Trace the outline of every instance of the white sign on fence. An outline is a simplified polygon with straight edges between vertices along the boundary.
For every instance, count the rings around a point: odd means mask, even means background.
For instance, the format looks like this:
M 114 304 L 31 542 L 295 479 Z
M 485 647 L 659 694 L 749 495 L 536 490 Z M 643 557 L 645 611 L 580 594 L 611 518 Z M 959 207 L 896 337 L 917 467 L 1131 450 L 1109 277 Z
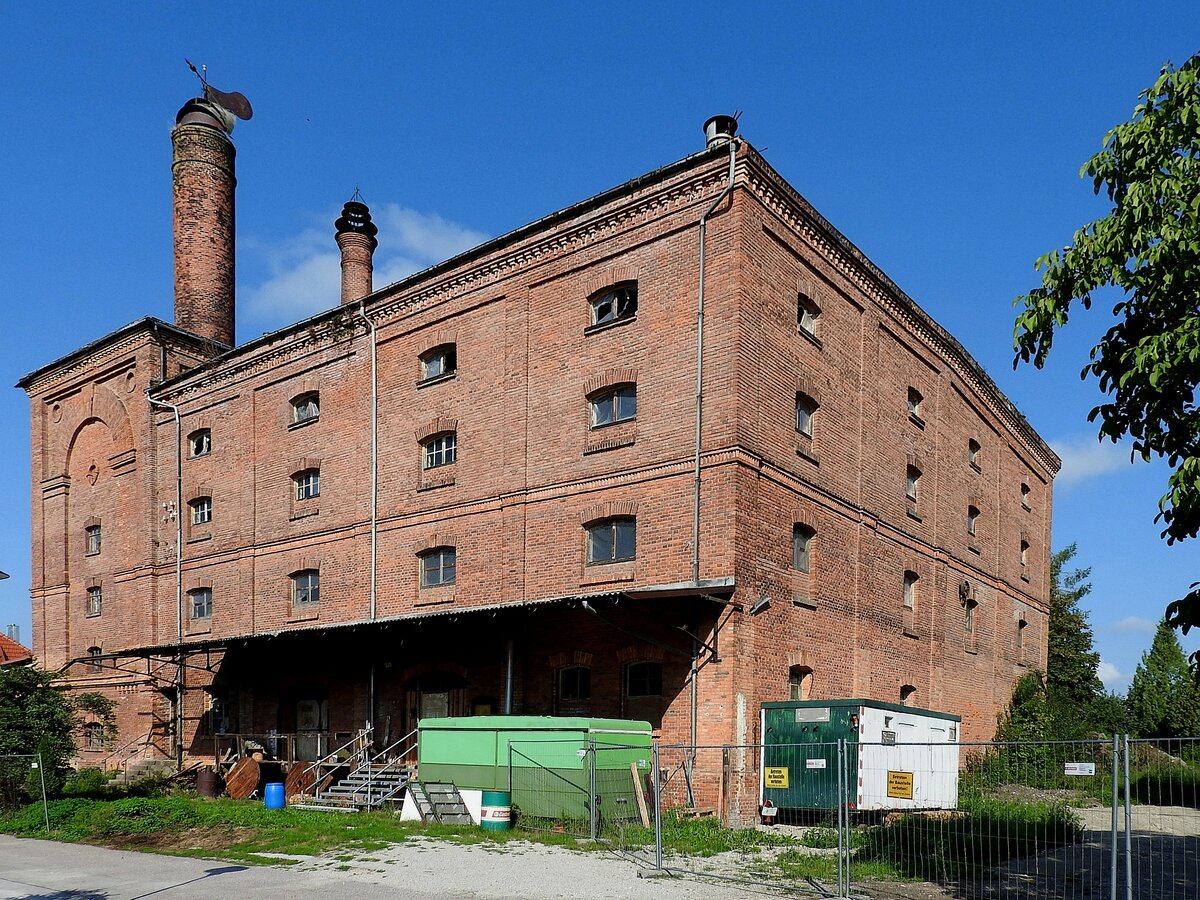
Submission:
M 807 769 L 825 769 L 827 761 L 823 759 L 810 758 L 805 761 Z
M 1071 776 L 1095 776 L 1095 763 L 1090 762 L 1086 763 L 1082 762 L 1068 762 L 1064 764 L 1064 774 Z

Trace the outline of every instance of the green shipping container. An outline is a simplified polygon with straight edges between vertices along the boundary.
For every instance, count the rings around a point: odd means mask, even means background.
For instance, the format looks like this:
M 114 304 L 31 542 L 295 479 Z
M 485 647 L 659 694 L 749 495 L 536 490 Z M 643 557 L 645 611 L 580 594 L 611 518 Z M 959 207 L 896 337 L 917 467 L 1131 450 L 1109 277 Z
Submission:
M 596 791 L 601 798 L 601 813 L 609 820 L 638 817 L 631 763 L 640 772 L 650 772 L 652 729 L 646 721 L 571 717 L 477 716 L 424 719 L 418 723 L 418 776 L 422 782 L 449 782 L 462 789 L 511 791 L 521 815 L 540 818 L 587 818 L 591 758 L 589 748 L 595 746 Z

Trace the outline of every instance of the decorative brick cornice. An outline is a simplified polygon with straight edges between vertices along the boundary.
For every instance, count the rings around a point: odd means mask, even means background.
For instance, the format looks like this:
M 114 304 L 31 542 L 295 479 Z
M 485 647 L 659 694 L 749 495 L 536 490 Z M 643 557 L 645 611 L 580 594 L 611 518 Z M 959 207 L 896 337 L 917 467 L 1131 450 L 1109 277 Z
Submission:
M 1013 434 L 1019 437 L 1026 448 L 1052 476 L 1060 469 L 1061 461 L 963 346 L 939 325 L 813 208 L 756 152 L 750 151 L 745 158 L 745 184 L 757 199 L 839 269 L 841 274 L 881 308 L 901 322 L 943 358 L 963 381 L 972 386 L 995 416 L 1007 425 Z

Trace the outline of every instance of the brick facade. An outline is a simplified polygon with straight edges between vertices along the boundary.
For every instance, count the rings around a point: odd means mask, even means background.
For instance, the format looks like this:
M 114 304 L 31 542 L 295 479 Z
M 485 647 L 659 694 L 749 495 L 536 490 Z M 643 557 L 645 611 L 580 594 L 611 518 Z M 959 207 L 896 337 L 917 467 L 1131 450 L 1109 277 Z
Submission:
M 146 319 L 25 378 L 33 416 L 34 649 L 44 665 L 59 666 L 101 648 L 105 670 L 71 672 L 120 694 L 120 745 L 146 731 L 167 753 L 182 631 L 185 749 L 204 755 L 210 698 L 219 697 L 229 729 L 294 731 L 299 701 L 323 705 L 323 728 L 349 732 L 369 717 L 398 737 L 424 713 L 502 708 L 509 644 L 514 652 L 513 712 L 648 718 L 668 742 L 692 738 L 691 634 L 700 640 L 694 724 L 701 744 L 755 742 L 758 702 L 787 698 L 791 678 L 813 697 L 867 697 L 961 713 L 964 739 L 988 739 L 1016 676 L 1045 662 L 1051 483 L 1059 462 L 964 350 L 798 196 L 747 143 L 737 150 L 736 188 L 708 221 L 698 577 L 692 577 L 698 219 L 726 184 L 729 151 L 714 147 L 369 295 L 363 308 L 347 305 L 215 356 L 186 331 Z M 588 565 L 586 527 L 615 518 L 636 519 L 634 558 Z M 371 340 L 378 356 L 377 594 L 371 620 Z M 594 326 L 588 300 L 615 284 L 637 284 L 637 315 Z M 636 386 L 636 417 L 593 428 L 588 403 L 616 386 Z M 422 554 L 454 548 L 454 583 L 422 587 Z M 557 671 L 579 665 L 590 672 L 590 697 L 559 697 Z M 629 666 L 661 665 L 661 691 L 630 697 Z M 423 444 L 453 433 L 455 462 L 423 469 Z M 171 410 L 147 404 L 146 391 L 181 411 L 182 508 L 176 511 L 176 424 Z M 292 575 L 319 571 L 320 602 L 294 604 Z M 425 378 L 430 350 L 453 346 L 457 369 Z M 176 606 L 175 515 L 183 515 L 182 619 Z M 212 618 L 192 620 L 187 591 L 212 590 Z M 298 499 L 295 475 L 319 469 L 320 496 Z M 807 573 L 792 558 L 795 526 L 811 534 Z M 815 403 L 810 438 L 797 430 L 796 402 L 801 395 Z M 298 422 L 293 400 L 316 393 L 320 416 Z M 192 524 L 189 502 L 211 497 L 212 521 Z M 87 555 L 84 529 L 99 519 L 103 550 Z M 190 436 L 209 430 L 212 450 L 189 459 Z M 87 616 L 87 586 L 102 585 L 103 611 Z M 917 502 L 905 499 L 908 466 L 921 470 Z M 798 328 L 798 302 L 818 313 Z M 919 413 L 909 414 L 909 388 L 920 391 Z M 967 534 L 967 507 L 978 509 L 974 536 Z M 917 576 L 907 606 L 904 573 Z

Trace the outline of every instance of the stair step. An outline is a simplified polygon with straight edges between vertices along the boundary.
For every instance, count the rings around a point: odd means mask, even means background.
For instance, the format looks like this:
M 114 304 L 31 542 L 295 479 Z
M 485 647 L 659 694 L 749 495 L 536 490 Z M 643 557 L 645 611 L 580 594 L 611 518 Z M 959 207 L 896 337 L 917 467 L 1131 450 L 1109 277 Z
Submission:
M 348 806 L 329 804 L 324 804 L 311 802 L 293 803 L 290 807 L 294 809 L 345 813 L 355 813 L 359 812 L 358 808 L 354 806 Z

